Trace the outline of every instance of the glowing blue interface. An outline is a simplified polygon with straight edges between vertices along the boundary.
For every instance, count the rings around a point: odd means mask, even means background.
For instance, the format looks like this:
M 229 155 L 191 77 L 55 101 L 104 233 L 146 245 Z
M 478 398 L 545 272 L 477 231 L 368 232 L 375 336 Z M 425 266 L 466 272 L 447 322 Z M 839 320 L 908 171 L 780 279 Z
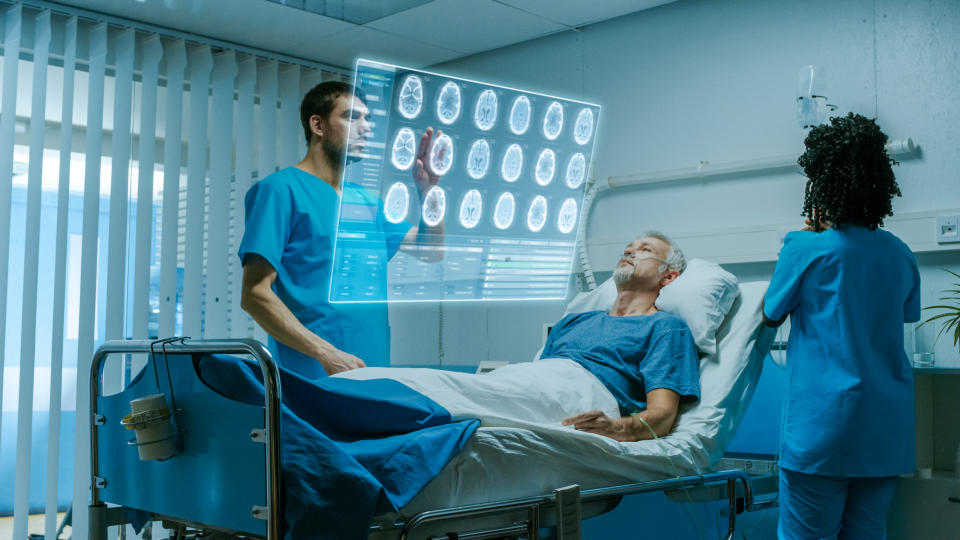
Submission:
M 599 105 L 359 59 L 354 79 L 357 94 L 369 113 L 366 130 L 356 130 L 362 120 L 354 113 L 351 127 L 353 151 L 347 152 L 330 298 L 334 302 L 565 299 L 575 254 L 575 241 L 589 165 L 595 142 L 600 109 Z M 425 166 L 436 184 L 418 183 L 413 176 Z M 407 225 L 421 233 L 396 248 Z M 421 139 L 429 126 L 436 131 L 421 149 Z

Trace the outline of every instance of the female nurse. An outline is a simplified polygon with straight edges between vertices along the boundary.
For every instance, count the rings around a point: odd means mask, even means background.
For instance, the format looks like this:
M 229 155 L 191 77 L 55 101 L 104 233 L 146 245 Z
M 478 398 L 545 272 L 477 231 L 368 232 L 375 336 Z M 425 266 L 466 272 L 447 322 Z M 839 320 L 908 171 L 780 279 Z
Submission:
M 777 327 L 790 314 L 791 326 L 787 349 L 788 385 L 783 413 L 780 453 L 780 513 L 778 533 L 780 539 L 882 539 L 897 476 L 915 468 L 914 382 L 903 344 L 903 325 L 920 319 L 920 280 L 914 254 L 897 236 L 879 228 L 892 211 L 891 198 L 901 195 L 891 167 L 895 162 L 885 151 L 886 136 L 873 120 L 852 113 L 811 129 L 805 141 L 806 151 L 798 160 L 808 179 L 803 207 L 807 228 L 787 234 L 763 305 L 764 323 Z

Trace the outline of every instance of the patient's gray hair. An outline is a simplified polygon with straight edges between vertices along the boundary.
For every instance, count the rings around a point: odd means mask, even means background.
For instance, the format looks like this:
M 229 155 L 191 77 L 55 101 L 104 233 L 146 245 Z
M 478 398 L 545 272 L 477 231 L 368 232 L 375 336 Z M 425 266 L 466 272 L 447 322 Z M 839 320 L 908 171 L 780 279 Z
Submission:
M 659 272 L 663 272 L 667 270 L 676 270 L 679 274 L 683 273 L 686 267 L 686 260 L 684 254 L 673 240 L 661 232 L 653 230 L 644 232 L 636 238 L 638 239 L 646 237 L 659 239 L 668 245 L 669 249 L 666 258 L 666 262 L 659 267 Z

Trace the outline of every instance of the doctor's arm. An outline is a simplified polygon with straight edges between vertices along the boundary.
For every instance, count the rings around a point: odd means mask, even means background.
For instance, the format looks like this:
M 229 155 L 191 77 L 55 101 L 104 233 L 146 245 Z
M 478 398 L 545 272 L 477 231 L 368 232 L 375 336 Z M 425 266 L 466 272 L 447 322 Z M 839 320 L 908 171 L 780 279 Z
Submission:
M 669 435 L 677 419 L 680 395 L 671 389 L 658 388 L 647 392 L 647 409 L 636 414 L 644 420 L 633 417 L 610 418 L 599 410 L 589 411 L 563 420 L 562 425 L 573 425 L 575 429 L 605 436 L 622 442 L 648 440 Z M 651 433 L 651 429 L 656 433 L 656 437 Z
M 419 249 L 425 247 L 443 245 L 445 232 L 443 219 L 434 227 L 428 226 L 421 220 L 413 226 L 403 238 L 400 249 L 413 255 L 426 262 L 434 262 L 443 259 L 443 251 L 439 249 Z M 427 193 L 439 183 L 439 175 L 432 172 L 428 165 L 429 159 L 429 154 L 434 134 L 432 127 L 428 127 L 420 140 L 416 158 L 412 173 L 422 206 Z M 440 136 L 443 131 L 437 131 L 436 136 Z
M 269 334 L 280 342 L 298 351 L 319 361 L 329 375 L 339 372 L 364 367 L 364 362 L 355 356 L 341 351 L 305 327 L 275 293 L 272 286 L 278 274 L 269 262 L 259 255 L 247 254 L 244 259 L 241 298 L 241 307 Z

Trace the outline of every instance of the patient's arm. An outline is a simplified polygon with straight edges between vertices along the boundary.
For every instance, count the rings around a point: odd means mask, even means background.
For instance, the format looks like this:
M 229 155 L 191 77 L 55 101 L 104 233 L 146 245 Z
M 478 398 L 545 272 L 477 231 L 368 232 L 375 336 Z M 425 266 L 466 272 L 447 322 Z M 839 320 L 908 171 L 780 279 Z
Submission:
M 610 418 L 601 411 L 593 410 L 565 419 L 562 425 L 572 425 L 578 430 L 603 435 L 619 441 L 632 441 L 647 440 L 655 438 L 653 434 L 642 421 L 632 416 L 619 418 Z M 647 393 L 647 409 L 637 414 L 656 432 L 656 437 L 662 437 L 669 434 L 673 427 L 677 417 L 680 397 L 678 393 L 672 390 L 664 388 L 657 388 Z

